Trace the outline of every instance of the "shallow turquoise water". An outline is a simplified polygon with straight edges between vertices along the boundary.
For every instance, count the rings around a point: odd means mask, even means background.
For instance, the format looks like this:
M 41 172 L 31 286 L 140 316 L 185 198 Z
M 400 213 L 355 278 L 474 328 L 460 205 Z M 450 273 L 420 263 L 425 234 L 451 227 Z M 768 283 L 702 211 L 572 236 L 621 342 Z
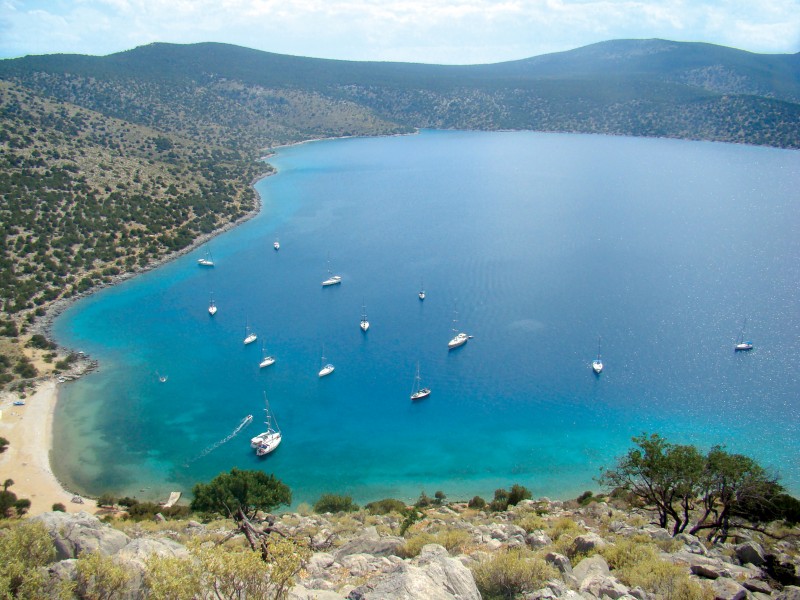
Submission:
M 409 499 L 441 489 L 450 497 L 490 496 L 495 488 L 522 482 L 537 495 L 565 498 L 596 487 L 592 478 L 629 446 L 631 436 L 647 431 L 706 448 L 720 442 L 778 471 L 791 490 L 800 493 L 800 384 L 794 362 L 800 351 L 800 214 L 796 192 L 800 187 L 800 153 L 791 151 L 696 142 L 530 133 L 424 132 L 418 136 L 328 141 L 283 149 L 273 161 L 281 173 L 256 185 L 264 203 L 260 216 L 210 242 L 215 268 L 197 267 L 203 249 L 76 304 L 54 324 L 57 340 L 101 360 L 101 370 L 63 388 L 57 414 L 54 468 L 61 479 L 78 490 L 160 498 L 236 466 L 273 472 L 293 489 L 295 501 L 313 501 L 323 492 L 350 493 L 360 502 L 391 496 Z M 285 437 L 279 449 L 264 460 L 255 457 L 247 442 L 259 431 L 265 390 Z M 417 360 L 433 395 L 418 404 L 408 401 Z M 461 328 L 475 337 L 459 350 L 447 351 L 455 311 Z M 756 349 L 744 355 L 731 350 L 744 319 Z M 327 261 L 344 278 L 341 286 L 322 289 Z M 600 335 L 606 369 L 599 379 L 590 370 Z M 264 371 L 258 368 L 262 339 L 278 362 Z M 241 434 L 215 448 L 249 413 L 256 418 Z M 318 379 L 322 350 L 337 369 L 329 378 Z M 260 341 L 248 347 L 241 343 L 248 320 Z M 358 328 L 363 302 L 372 325 L 366 336 Z M 220 310 L 212 319 L 206 311 L 211 290 Z M 420 303 L 416 294 L 423 279 L 428 298 Z

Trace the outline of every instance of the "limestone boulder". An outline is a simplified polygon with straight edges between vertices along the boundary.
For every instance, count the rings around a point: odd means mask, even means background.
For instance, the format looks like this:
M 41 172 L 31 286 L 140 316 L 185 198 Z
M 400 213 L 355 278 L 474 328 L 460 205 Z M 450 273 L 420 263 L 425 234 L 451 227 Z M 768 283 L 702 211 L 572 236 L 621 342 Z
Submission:
M 742 565 L 751 564 L 760 567 L 766 563 L 766 556 L 763 547 L 755 541 L 748 541 L 747 542 L 740 544 L 735 547 L 736 556 Z
M 599 555 L 594 555 L 579 562 L 573 569 L 573 573 L 579 584 L 587 577 L 591 575 L 597 575 L 606 576 L 610 574 L 609 566 L 605 559 Z
M 130 538 L 122 532 L 105 525 L 96 517 L 85 512 L 71 513 L 54 511 L 41 514 L 30 519 L 35 522 L 41 522 L 46 528 L 53 541 L 58 560 L 77 558 L 82 554 L 96 551 L 108 556 L 115 554 L 130 542 Z
M 715 595 L 715 600 L 745 600 L 748 596 L 747 590 L 741 585 L 734 580 L 726 577 L 721 577 L 716 579 L 711 583 L 711 587 Z
M 800 600 L 800 587 L 796 586 L 785 586 L 782 591 L 775 596 L 775 600 Z
M 537 530 L 528 534 L 525 539 L 527 544 L 534 550 L 540 548 L 551 545 L 553 543 L 551 538 L 542 530 Z
M 589 594 L 597 598 L 609 598 L 613 600 L 619 599 L 629 595 L 629 591 L 627 587 L 614 578 L 609 575 L 593 574 L 588 574 L 580 583 L 579 591 L 583 594 Z
M 423 598 L 429 600 L 480 600 L 480 596 L 471 573 L 460 561 L 450 557 L 444 547 L 434 544 L 430 544 L 423 547 L 422 551 L 416 559 L 399 564 L 394 572 L 384 577 L 376 577 L 367 583 L 352 590 L 347 596 L 348 600 L 415 600 Z
M 597 551 L 607 546 L 609 544 L 601 537 L 595 533 L 587 533 L 576 537 L 573 541 L 570 547 L 570 555 L 581 554 L 587 554 L 592 551 Z
M 347 556 L 355 554 L 369 554 L 375 556 L 384 556 L 396 555 L 398 548 L 406 542 L 401 538 L 392 536 L 380 537 L 373 528 L 365 529 L 366 533 L 346 543 L 334 552 L 334 556 L 337 562 L 341 562 L 341 559 Z

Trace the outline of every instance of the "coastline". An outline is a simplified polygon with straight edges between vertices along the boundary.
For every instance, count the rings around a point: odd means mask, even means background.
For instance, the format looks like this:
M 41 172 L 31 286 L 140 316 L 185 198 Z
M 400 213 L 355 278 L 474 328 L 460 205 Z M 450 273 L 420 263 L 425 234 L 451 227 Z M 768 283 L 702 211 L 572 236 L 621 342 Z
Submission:
M 57 398 L 57 380 L 50 379 L 39 384 L 34 393 L 26 397 L 24 406 L 15 406 L 12 401 L 18 397 L 12 394 L 5 394 L 0 404 L 0 435 L 10 441 L 6 451 L 0 455 L 0 467 L 3 473 L 3 479 L 12 479 L 14 483 L 9 489 L 20 499 L 26 498 L 32 503 L 26 515 L 35 515 L 50 511 L 55 503 L 63 504 L 67 512 L 97 512 L 96 501 L 72 493 L 65 489 L 52 472 L 50 464 L 50 454 L 53 449 L 53 421 Z M 82 500 L 74 503 L 73 498 Z
M 9 392 L 0 395 L 0 436 L 10 441 L 6 451 L 0 455 L 0 468 L 4 479 L 12 479 L 15 483 L 9 488 L 19 499 L 28 498 L 32 504 L 26 514 L 32 516 L 50 511 L 55 503 L 63 504 L 67 512 L 99 512 L 96 500 L 68 491 L 51 470 L 50 455 L 54 446 L 53 431 L 54 415 L 58 400 L 58 380 L 74 380 L 98 367 L 98 362 L 79 351 L 80 358 L 68 373 L 36 379 L 34 391 L 24 396 Z M 29 330 L 52 339 L 52 327 L 56 318 L 76 302 L 97 292 L 162 266 L 194 250 L 211 239 L 255 217 L 263 209 L 260 195 L 255 191 L 256 201 L 253 209 L 238 219 L 196 239 L 187 247 L 168 254 L 144 267 L 114 276 L 111 281 L 69 298 L 60 298 L 47 307 L 45 314 L 34 321 Z M 253 188 L 257 182 L 276 173 L 273 169 L 250 183 Z M 12 402 L 24 399 L 26 405 L 16 406 Z M 62 351 L 71 349 L 59 347 Z

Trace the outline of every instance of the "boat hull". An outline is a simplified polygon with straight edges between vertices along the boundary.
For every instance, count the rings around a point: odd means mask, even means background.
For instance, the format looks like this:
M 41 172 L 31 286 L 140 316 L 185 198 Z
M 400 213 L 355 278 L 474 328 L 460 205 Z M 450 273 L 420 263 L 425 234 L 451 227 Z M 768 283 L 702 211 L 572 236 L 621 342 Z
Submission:
M 745 351 L 749 351 L 753 349 L 753 344 L 749 342 L 743 342 L 735 345 L 734 350 L 737 352 Z
M 598 360 L 594 360 L 592 364 L 592 368 L 594 372 L 594 373 L 599 375 L 603 370 L 604 367 L 602 362 Z
M 322 286 L 325 287 L 336 285 L 341 283 L 341 276 L 334 276 L 327 279 L 322 282 Z
M 453 338 L 448 342 L 448 348 L 451 350 L 459 347 L 465 344 L 468 340 L 467 334 L 463 333 L 459 333 Z
M 423 388 L 416 392 L 411 395 L 410 398 L 413 401 L 417 401 L 426 398 L 431 395 L 431 390 L 427 388 Z
M 280 444 L 282 440 L 282 435 L 278 432 L 272 432 L 262 440 L 256 449 L 256 456 L 264 456 L 274 451 Z
M 259 363 L 260 368 L 262 368 L 270 366 L 275 363 L 275 358 L 270 356 L 265 358 Z
M 318 374 L 320 378 L 329 375 L 334 372 L 335 368 L 332 364 L 328 364 L 321 369 Z

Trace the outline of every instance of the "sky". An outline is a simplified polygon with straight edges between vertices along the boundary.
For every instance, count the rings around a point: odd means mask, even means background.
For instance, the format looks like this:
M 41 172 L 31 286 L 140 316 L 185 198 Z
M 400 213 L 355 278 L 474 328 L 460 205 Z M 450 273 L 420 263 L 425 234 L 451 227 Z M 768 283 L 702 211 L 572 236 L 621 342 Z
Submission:
M 35 54 L 71 53 L 105 55 L 156 42 L 180 43 L 223 42 L 278 53 L 322 58 L 452 64 L 486 64 L 563 51 L 610 39 L 645 38 L 708 42 L 760 53 L 796 53 L 800 51 L 800 0 L 0 0 L 0 59 Z

